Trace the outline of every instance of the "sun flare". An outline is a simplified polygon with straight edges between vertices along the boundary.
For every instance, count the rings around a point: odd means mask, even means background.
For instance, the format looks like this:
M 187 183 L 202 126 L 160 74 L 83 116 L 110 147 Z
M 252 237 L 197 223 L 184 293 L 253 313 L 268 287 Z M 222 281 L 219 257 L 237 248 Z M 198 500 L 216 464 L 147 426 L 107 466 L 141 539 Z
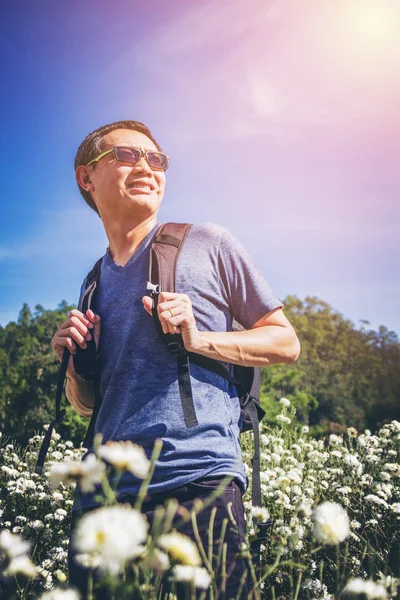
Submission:
M 344 32 L 349 41 L 366 51 L 370 50 L 372 52 L 389 48 L 395 45 L 397 46 L 400 35 L 400 16 L 399 5 L 392 0 L 365 0 L 362 2 L 348 2 L 345 6 L 343 18 Z

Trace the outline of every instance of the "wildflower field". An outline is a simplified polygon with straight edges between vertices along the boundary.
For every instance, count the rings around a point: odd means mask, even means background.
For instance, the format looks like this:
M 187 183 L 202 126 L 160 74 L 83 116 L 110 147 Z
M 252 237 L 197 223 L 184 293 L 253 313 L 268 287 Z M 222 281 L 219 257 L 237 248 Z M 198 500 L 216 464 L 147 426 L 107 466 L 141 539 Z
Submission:
M 252 507 L 250 489 L 244 497 L 248 524 L 248 543 L 241 548 L 242 555 L 248 557 L 249 575 L 253 583 L 248 598 L 306 600 L 350 598 L 369 599 L 400 598 L 400 422 L 394 421 L 382 427 L 375 435 L 350 428 L 341 436 L 334 435 L 318 440 L 310 436 L 308 428 L 293 425 L 294 410 L 287 399 L 281 399 L 277 426 L 260 425 L 263 507 Z M 215 573 L 221 566 L 221 556 L 209 556 L 208 551 L 171 529 L 171 514 L 178 509 L 174 501 L 161 509 L 151 529 L 140 510 L 116 503 L 114 490 L 108 483 L 108 470 L 103 458 L 120 470 L 130 470 L 143 480 L 144 494 L 157 456 L 148 461 L 139 447 L 129 443 L 101 444 L 101 438 L 96 440 L 96 452 L 80 463 L 85 449 L 77 448 L 54 432 L 43 477 L 33 472 L 43 435 L 34 435 L 26 448 L 17 447 L 10 439 L 0 438 L 0 598 L 14 599 L 77 600 L 81 597 L 67 583 L 67 556 L 72 500 L 76 479 L 89 490 L 97 482 L 102 482 L 105 505 L 81 518 L 75 541 L 82 563 L 92 568 L 99 568 L 116 599 L 139 598 L 145 600 L 163 599 L 162 582 L 166 579 L 184 586 L 187 598 L 227 599 L 217 587 Z M 257 522 L 267 523 L 261 549 L 261 578 L 255 576 L 250 550 Z M 251 481 L 252 436 L 242 435 L 242 451 Z M 96 588 L 89 587 L 87 598 L 96 598 Z M 171 590 L 167 599 L 177 598 Z

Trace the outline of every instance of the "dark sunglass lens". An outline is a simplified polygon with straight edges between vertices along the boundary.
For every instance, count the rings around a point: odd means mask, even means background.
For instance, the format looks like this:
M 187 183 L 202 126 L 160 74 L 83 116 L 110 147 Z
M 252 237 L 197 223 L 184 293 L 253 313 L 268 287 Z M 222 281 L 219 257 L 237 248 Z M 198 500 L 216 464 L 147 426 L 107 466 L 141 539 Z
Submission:
M 140 159 L 141 154 L 139 150 L 135 148 L 123 147 L 116 147 L 116 156 L 119 161 L 125 162 L 133 164 L 136 164 Z
M 160 169 L 166 170 L 168 166 L 168 158 L 165 154 L 154 152 L 147 152 L 148 161 L 151 167 L 155 168 Z

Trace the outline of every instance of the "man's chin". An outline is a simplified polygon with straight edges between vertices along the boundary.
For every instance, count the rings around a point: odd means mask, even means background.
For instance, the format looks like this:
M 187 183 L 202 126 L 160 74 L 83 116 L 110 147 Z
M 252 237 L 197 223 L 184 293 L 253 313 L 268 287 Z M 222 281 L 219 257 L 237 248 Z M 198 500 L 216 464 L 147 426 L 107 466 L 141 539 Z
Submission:
M 153 194 L 136 194 L 128 197 L 123 203 L 129 210 L 140 210 L 153 212 L 159 209 L 161 201 L 157 195 Z

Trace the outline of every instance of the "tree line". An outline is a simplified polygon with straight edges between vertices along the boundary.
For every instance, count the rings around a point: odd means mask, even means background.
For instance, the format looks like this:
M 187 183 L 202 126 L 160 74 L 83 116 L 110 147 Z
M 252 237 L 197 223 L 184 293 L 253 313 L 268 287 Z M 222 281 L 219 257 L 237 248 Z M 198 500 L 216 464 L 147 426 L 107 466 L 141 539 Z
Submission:
M 294 418 L 301 424 L 308 424 L 315 435 L 342 431 L 351 426 L 361 430 L 368 428 L 374 431 L 385 422 L 400 418 L 400 342 L 397 334 L 383 326 L 377 331 L 370 329 L 368 321 L 361 321 L 359 328 L 322 300 L 315 297 L 307 297 L 303 300 L 290 294 L 284 301 L 284 310 L 295 329 L 302 345 L 301 355 L 293 365 L 275 365 L 262 369 L 261 403 L 267 412 L 266 421 L 273 423 L 280 410 L 279 399 L 286 396 L 296 410 Z M 55 393 L 59 364 L 49 345 L 55 331 L 75 306 L 62 301 L 56 310 L 47 310 L 38 304 L 32 312 L 28 305 L 24 304 L 16 321 L 0 328 L 0 431 L 25 445 L 30 437 L 53 419 L 55 412 Z M 57 429 L 62 435 L 78 444 L 82 441 L 89 421 L 78 414 L 65 400 L 67 411 L 63 424 Z

